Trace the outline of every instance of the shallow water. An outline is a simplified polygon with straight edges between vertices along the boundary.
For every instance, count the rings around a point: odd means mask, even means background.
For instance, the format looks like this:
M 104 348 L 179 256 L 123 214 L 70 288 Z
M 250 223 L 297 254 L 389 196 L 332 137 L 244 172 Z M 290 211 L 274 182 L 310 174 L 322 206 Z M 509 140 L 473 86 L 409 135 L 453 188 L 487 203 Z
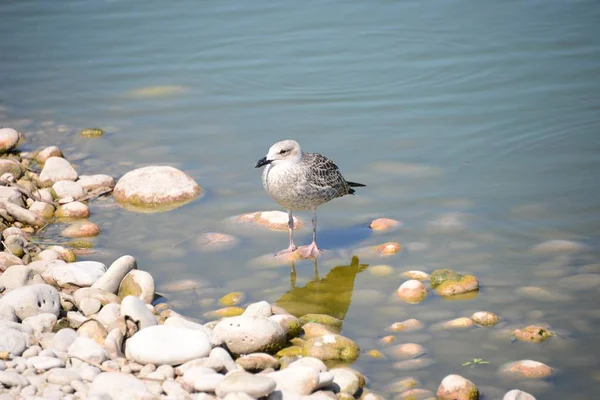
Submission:
M 198 279 L 199 289 L 169 295 L 182 312 L 198 317 L 217 306 L 209 302 L 232 290 L 244 290 L 248 301 L 281 299 L 292 288 L 289 266 L 270 266 L 256 259 L 286 246 L 287 233 L 245 229 L 224 222 L 227 217 L 249 211 L 278 209 L 263 191 L 255 163 L 277 139 L 296 138 L 306 151 L 318 151 L 334 159 L 348 179 L 368 184 L 357 196 L 340 199 L 319 209 L 319 241 L 330 253 L 318 266 L 322 278 L 338 265 L 349 265 L 353 250 L 391 240 L 405 244 L 401 254 L 386 258 L 361 257 L 360 263 L 392 265 L 393 275 L 379 278 L 366 269 L 353 275 L 354 294 L 335 303 L 345 316 L 342 333 L 358 341 L 362 348 L 387 350 L 377 342 L 391 323 L 409 318 L 422 319 L 428 329 L 398 336 L 398 343 L 413 341 L 425 345 L 434 364 L 415 371 L 394 370 L 394 359 L 372 360 L 364 354 L 354 366 L 369 375 L 371 388 L 385 394 L 391 381 L 413 375 L 433 391 L 446 374 L 459 373 L 475 382 L 488 398 L 500 398 L 506 390 L 518 387 L 545 399 L 589 399 L 599 390 L 600 363 L 595 344 L 600 323 L 598 287 L 567 276 L 600 272 L 598 257 L 600 131 L 600 50 L 599 33 L 600 7 L 594 1 L 536 1 L 483 3 L 471 1 L 397 2 L 313 1 L 299 6 L 262 1 L 248 2 L 55 2 L 4 2 L 0 7 L 0 125 L 20 128 L 27 136 L 26 150 L 57 143 L 81 173 L 108 173 L 117 177 L 137 166 L 166 163 L 184 169 L 206 189 L 205 197 L 172 212 L 151 215 L 128 212 L 103 201 L 94 203 L 91 217 L 104 231 L 95 241 L 99 252 L 87 258 L 109 263 L 122 254 L 133 254 L 161 285 L 179 279 Z M 441 266 L 477 275 L 483 288 L 474 300 L 448 301 L 432 296 L 419 305 L 404 305 L 393 298 L 405 270 L 418 269 L 430 272 Z M 558 370 L 550 380 L 518 383 L 497 376 L 499 365 L 521 358 L 545 362 Z M 435 323 L 481 310 L 495 311 L 504 321 L 496 328 L 450 332 L 431 329 Z M 562 335 L 541 345 L 519 343 L 498 335 L 503 328 L 545 322 Z M 241 239 L 234 251 L 201 253 L 195 237 L 206 231 L 230 232 Z M 551 239 L 575 240 L 589 247 L 579 252 L 538 253 L 530 250 L 536 245 Z M 379 215 L 404 221 L 403 230 L 373 235 L 366 225 Z M 314 284 L 312 262 L 297 263 L 296 287 L 338 287 Z M 108 130 L 99 140 L 81 139 L 76 132 L 92 125 Z M 543 287 L 555 293 L 551 298 L 530 297 L 519 287 Z M 475 357 L 492 363 L 470 368 L 460 366 Z M 310 242 L 310 228 L 298 231 L 298 242 Z

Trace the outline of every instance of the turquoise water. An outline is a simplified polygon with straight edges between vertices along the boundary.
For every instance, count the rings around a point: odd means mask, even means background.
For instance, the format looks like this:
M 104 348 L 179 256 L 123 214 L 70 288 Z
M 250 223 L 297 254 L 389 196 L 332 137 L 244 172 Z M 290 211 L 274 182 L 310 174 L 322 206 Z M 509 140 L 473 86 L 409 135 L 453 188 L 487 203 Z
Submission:
M 18 128 L 29 138 L 22 148 L 32 150 L 51 144 L 59 145 L 81 174 L 108 173 L 117 177 L 138 166 L 169 163 L 188 172 L 206 191 L 205 197 L 169 213 L 141 215 L 110 206 L 110 201 L 93 203 L 91 219 L 104 231 L 96 241 L 98 253 L 87 257 L 109 263 L 121 254 L 131 254 L 162 285 L 180 279 L 197 279 L 200 289 L 169 295 L 179 311 L 198 317 L 218 306 L 209 302 L 234 289 L 246 292 L 246 301 L 277 300 L 291 288 L 289 266 L 272 266 L 256 260 L 286 246 L 287 233 L 245 229 L 225 222 L 228 217 L 250 211 L 279 209 L 263 190 L 255 163 L 275 140 L 294 138 L 306 149 L 330 156 L 349 180 L 368 184 L 357 196 L 339 199 L 319 209 L 319 243 L 332 253 L 318 264 L 323 277 L 337 265 L 347 265 L 356 249 L 389 241 L 402 242 L 404 251 L 390 258 L 361 257 L 361 263 L 392 265 L 394 273 L 378 278 L 367 269 L 354 275 L 354 295 L 347 309 L 342 333 L 358 341 L 364 350 L 376 348 L 390 355 L 377 341 L 392 322 L 415 317 L 427 324 L 427 330 L 398 337 L 397 342 L 422 342 L 435 364 L 416 371 L 398 371 L 392 358 L 372 361 L 364 354 L 354 366 L 369 375 L 371 388 L 385 394 L 389 383 L 406 376 L 417 376 L 426 388 L 435 390 L 445 374 L 459 373 L 475 382 L 489 399 L 499 398 L 507 390 L 517 386 L 545 399 L 590 399 L 599 390 L 600 364 L 595 350 L 600 320 L 598 288 L 570 275 L 600 274 L 598 257 L 600 132 L 600 8 L 596 1 L 535 1 L 477 2 L 473 1 L 393 2 L 325 1 L 296 3 L 250 2 L 144 2 L 140 1 L 6 2 L 0 5 L 0 125 Z M 475 299 L 452 302 L 430 296 L 422 305 L 403 305 L 392 297 L 408 269 L 431 270 L 443 266 L 478 275 L 483 289 Z M 544 382 L 516 383 L 499 378 L 497 370 L 502 363 L 528 358 L 547 363 L 558 371 Z M 496 311 L 504 320 L 497 328 L 449 332 L 431 330 L 432 324 L 479 310 Z M 561 335 L 542 345 L 517 344 L 496 335 L 503 328 L 545 322 Z M 200 252 L 194 238 L 207 230 L 233 234 L 241 240 L 231 252 Z M 588 245 L 586 251 L 537 254 L 530 248 L 551 239 L 573 240 Z M 382 216 L 401 220 L 405 226 L 399 231 L 373 235 L 367 227 L 371 219 Z M 522 286 L 542 287 L 559 294 L 547 300 L 522 295 Z M 312 262 L 296 264 L 298 287 L 314 279 Z M 100 126 L 108 133 L 98 141 L 78 137 L 79 129 Z M 441 231 L 432 222 L 445 217 L 461 223 Z M 460 365 L 475 357 L 492 363 L 469 369 Z M 310 227 L 298 232 L 298 242 L 310 242 Z M 311 215 L 298 215 L 309 224 Z

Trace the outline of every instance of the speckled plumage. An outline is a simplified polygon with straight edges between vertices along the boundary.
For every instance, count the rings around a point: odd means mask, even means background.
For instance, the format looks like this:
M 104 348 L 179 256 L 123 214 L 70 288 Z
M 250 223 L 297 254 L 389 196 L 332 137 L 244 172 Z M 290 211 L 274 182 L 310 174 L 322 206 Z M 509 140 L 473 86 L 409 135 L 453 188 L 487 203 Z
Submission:
M 288 163 L 280 165 L 269 165 L 264 169 L 262 177 L 263 185 L 268 194 L 278 203 L 290 211 L 303 211 L 310 210 L 335 198 L 354 193 L 354 191 L 342 176 L 336 164 L 331 160 L 317 153 L 303 153 L 299 163 Z
M 289 218 L 288 222 L 290 246 L 275 255 L 286 254 L 297 250 L 293 240 L 293 232 L 294 226 L 292 212 L 313 210 L 313 240 L 310 246 L 303 246 L 302 252 L 303 256 L 317 257 L 320 253 L 316 243 L 317 207 L 332 200 L 355 192 L 352 187 L 364 186 L 362 184 L 346 181 L 333 161 L 318 153 L 304 153 L 297 142 L 293 140 L 284 140 L 272 145 L 267 155 L 257 162 L 256 168 L 265 166 L 262 177 L 263 185 L 268 194 L 278 203 L 287 209 Z

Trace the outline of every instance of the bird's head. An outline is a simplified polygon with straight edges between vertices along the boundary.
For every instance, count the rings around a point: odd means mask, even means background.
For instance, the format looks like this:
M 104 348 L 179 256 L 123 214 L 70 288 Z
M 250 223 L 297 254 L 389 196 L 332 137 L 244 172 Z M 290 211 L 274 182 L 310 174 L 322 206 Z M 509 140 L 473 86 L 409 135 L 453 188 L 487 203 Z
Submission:
M 271 146 L 266 156 L 260 159 L 256 164 L 255 169 L 272 163 L 274 166 L 285 163 L 296 163 L 300 161 L 302 156 L 302 151 L 298 143 L 294 140 L 285 140 L 278 142 Z

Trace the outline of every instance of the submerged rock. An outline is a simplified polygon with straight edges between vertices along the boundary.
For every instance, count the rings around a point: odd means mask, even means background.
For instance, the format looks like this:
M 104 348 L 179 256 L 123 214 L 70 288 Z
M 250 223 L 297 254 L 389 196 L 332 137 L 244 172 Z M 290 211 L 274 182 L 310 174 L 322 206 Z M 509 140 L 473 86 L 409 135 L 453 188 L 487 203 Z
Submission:
M 450 269 L 439 269 L 432 272 L 430 276 L 431 287 L 434 288 L 439 295 L 444 296 L 451 296 L 478 290 L 479 288 L 479 282 L 475 276 L 471 275 L 462 275 Z
M 257 212 L 249 213 L 236 216 L 234 219 L 239 222 L 244 222 L 251 223 L 263 226 L 273 230 L 288 231 L 288 214 L 281 211 L 259 211 Z M 304 226 L 304 222 L 293 215 L 294 225 L 294 229 L 302 229 Z
M 171 166 L 149 166 L 130 171 L 120 178 L 115 187 L 113 193 L 114 198 L 124 207 L 136 211 L 163 211 L 176 208 L 194 199 L 202 194 L 203 190 L 192 178 L 183 172 Z
M 495 314 L 491 312 L 485 311 L 476 312 L 470 317 L 473 322 L 479 326 L 489 327 L 495 325 L 499 322 L 500 318 Z
M 394 229 L 402 226 L 402 223 L 399 221 L 387 218 L 379 218 L 372 221 L 369 226 L 372 230 L 377 231 L 382 231 Z
M 426 298 L 428 294 L 428 290 L 426 286 L 420 281 L 416 280 L 410 280 L 405 282 L 397 289 L 396 294 L 404 301 L 410 304 L 416 304 L 422 302 Z
M 531 378 L 536 379 L 549 377 L 553 372 L 552 368 L 545 364 L 537 361 L 529 360 L 521 360 L 505 364 L 499 370 L 500 374 L 516 378 Z
M 554 333 L 548 329 L 542 326 L 536 325 L 531 325 L 520 329 L 517 329 L 512 332 L 515 338 L 519 340 L 524 341 L 536 343 L 540 343 L 554 336 Z

